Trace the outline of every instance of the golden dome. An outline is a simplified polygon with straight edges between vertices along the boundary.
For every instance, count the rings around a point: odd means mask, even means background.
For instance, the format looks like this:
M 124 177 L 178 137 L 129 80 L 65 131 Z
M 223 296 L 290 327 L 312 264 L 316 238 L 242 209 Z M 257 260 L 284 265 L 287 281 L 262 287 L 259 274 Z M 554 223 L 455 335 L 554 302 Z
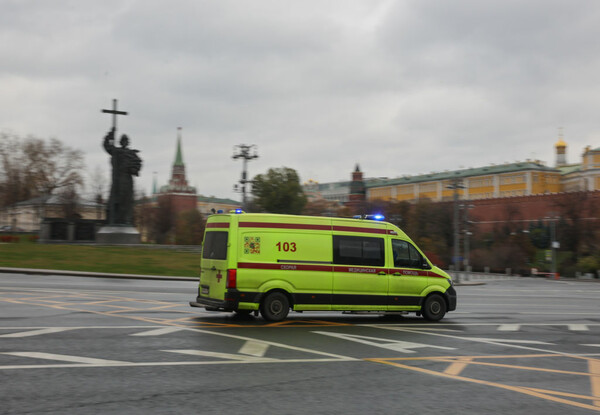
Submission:
M 564 142 L 562 138 L 559 138 L 559 140 L 555 145 L 555 147 L 565 147 L 567 146 L 566 142 Z

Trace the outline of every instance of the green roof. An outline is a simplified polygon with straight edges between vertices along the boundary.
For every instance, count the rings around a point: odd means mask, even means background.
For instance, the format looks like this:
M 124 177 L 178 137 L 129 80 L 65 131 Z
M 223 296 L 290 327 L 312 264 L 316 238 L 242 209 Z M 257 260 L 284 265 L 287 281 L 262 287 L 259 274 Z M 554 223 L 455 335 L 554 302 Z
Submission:
M 226 204 L 232 205 L 241 206 L 240 202 L 225 198 L 219 198 L 212 196 L 209 197 L 205 196 L 198 195 L 197 200 L 201 202 L 211 203 Z
M 458 179 L 495 174 L 508 173 L 523 171 L 531 171 L 560 172 L 557 169 L 545 166 L 537 162 L 528 161 L 526 162 L 521 162 L 498 165 L 492 165 L 483 167 L 443 172 L 401 177 L 400 178 L 376 180 L 370 181 L 365 184 L 367 188 L 380 187 L 382 186 L 408 184 L 435 181 Z
M 558 169 L 560 171 L 561 175 L 568 175 L 568 174 L 580 171 L 582 166 L 581 164 L 572 164 L 574 165 L 569 165 L 559 166 Z

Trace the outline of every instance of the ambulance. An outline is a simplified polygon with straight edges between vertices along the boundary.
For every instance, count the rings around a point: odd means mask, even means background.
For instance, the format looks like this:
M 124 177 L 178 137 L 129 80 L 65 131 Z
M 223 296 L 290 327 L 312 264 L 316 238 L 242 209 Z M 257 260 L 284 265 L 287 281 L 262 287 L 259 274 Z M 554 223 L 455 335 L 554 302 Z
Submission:
M 241 314 L 260 313 L 266 321 L 283 321 L 290 311 L 399 312 L 413 312 L 431 321 L 440 321 L 447 312 L 456 309 L 457 297 L 450 275 L 432 264 L 423 253 L 402 230 L 378 217 L 340 218 L 248 213 L 238 210 L 223 214 L 215 214 L 208 217 L 203 245 L 197 298 L 189 305 L 212 311 L 231 311 Z

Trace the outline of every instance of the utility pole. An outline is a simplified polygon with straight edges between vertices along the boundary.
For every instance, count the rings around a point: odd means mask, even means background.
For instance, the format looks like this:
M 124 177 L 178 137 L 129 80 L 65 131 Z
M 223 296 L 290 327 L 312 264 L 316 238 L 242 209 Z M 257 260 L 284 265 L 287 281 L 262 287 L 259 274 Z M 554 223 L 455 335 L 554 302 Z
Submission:
M 236 159 L 243 158 L 243 169 L 241 179 L 239 180 L 240 188 L 236 183 L 234 186 L 234 190 L 242 193 L 242 209 L 245 210 L 247 209 L 247 205 L 246 184 L 253 182 L 247 179 L 247 161 L 258 158 L 256 145 L 249 145 L 242 144 L 234 146 L 234 154 L 231 158 Z

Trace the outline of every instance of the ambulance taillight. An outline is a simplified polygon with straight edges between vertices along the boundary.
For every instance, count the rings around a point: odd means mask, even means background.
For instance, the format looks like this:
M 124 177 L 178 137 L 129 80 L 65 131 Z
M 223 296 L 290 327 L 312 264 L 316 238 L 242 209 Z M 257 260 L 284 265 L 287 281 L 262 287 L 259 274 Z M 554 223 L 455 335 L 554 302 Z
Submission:
M 237 287 L 237 270 L 235 269 L 228 269 L 227 271 L 227 275 L 226 288 L 229 289 L 233 289 Z

